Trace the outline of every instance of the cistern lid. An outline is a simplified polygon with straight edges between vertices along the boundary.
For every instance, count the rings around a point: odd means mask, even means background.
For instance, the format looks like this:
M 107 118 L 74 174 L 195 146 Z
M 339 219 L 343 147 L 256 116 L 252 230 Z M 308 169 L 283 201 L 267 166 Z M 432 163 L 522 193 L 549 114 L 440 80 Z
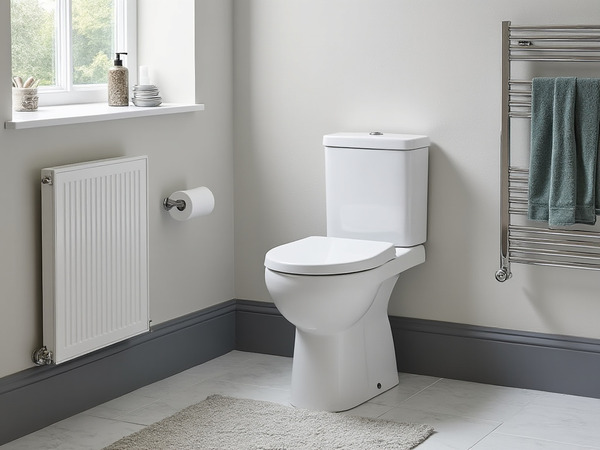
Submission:
M 313 236 L 279 246 L 267 252 L 265 259 L 265 266 L 272 270 L 286 273 L 304 275 L 328 275 L 352 273 L 375 268 L 395 258 L 395 249 L 393 244 L 386 242 L 327 237 Z
M 368 149 L 393 150 L 411 150 L 430 146 L 430 141 L 429 136 L 408 134 L 399 134 L 376 132 L 343 132 L 324 135 L 323 144 L 326 147 L 355 148 Z

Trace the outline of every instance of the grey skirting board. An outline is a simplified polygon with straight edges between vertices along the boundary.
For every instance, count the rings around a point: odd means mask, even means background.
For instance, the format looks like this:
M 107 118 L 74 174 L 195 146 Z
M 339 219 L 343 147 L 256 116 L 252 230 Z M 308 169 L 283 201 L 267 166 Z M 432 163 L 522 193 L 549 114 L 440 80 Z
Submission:
M 231 300 L 153 327 L 150 332 L 57 366 L 34 367 L 0 379 L 0 445 L 53 423 L 134 390 L 234 350 L 289 356 L 293 354 L 294 328 L 278 311 L 272 303 L 243 300 Z M 461 380 L 600 398 L 600 382 L 594 374 L 600 373 L 600 340 L 595 340 L 400 317 L 390 317 L 399 371 Z

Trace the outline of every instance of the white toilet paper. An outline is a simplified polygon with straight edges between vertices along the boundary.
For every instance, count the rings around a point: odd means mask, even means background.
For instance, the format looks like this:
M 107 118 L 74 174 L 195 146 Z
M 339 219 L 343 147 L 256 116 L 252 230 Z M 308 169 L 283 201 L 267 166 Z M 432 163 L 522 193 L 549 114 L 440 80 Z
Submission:
M 176 207 L 174 207 L 169 210 L 169 214 L 176 220 L 183 221 L 196 217 L 210 214 L 214 208 L 215 202 L 213 193 L 206 187 L 203 186 L 188 190 L 176 191 L 168 197 L 172 200 L 183 200 L 186 205 L 184 209 L 180 210 Z

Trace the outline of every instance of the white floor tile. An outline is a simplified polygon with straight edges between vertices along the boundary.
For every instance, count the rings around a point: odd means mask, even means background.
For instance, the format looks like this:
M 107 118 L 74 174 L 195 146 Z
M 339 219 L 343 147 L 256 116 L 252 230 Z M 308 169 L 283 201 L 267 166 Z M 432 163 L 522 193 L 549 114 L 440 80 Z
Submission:
M 600 442 L 600 411 L 594 411 L 565 407 L 534 404 L 525 407 L 522 411 L 506 421 L 497 429 L 500 433 L 553 441 L 582 446 L 597 446 Z
M 79 414 L 0 447 L 5 450 L 98 450 L 123 437 L 144 428 L 144 426 Z
M 117 419 L 119 416 L 155 402 L 156 398 L 144 395 L 140 390 L 137 390 L 90 409 L 86 411 L 86 414 L 109 419 Z
M 118 416 L 118 420 L 143 426 L 147 426 L 170 416 L 184 408 L 174 406 L 167 401 L 157 400 L 155 402 Z M 193 402 L 193 404 L 198 402 Z
M 401 404 L 406 407 L 416 409 L 479 419 L 497 421 L 503 421 L 513 416 L 529 404 L 534 396 L 532 391 L 460 381 L 444 379 L 430 386 Z
M 289 389 L 291 382 L 292 363 L 290 358 L 286 358 L 264 355 L 260 357 L 246 362 L 241 370 L 232 370 L 219 377 L 220 380 L 229 382 L 256 386 L 260 386 L 283 389 Z
M 341 414 L 348 415 L 356 416 L 375 419 L 390 411 L 393 408 L 389 406 L 374 403 L 370 402 L 366 402 L 350 410 L 342 412 Z
M 592 450 L 592 447 L 586 446 L 585 447 L 557 442 L 548 441 L 516 436 L 505 435 L 497 432 L 493 432 L 475 445 L 471 450 Z
M 532 391 L 534 394 L 532 402 L 537 405 L 555 408 L 570 408 L 599 413 L 600 411 L 600 399 L 578 396 L 536 391 Z
M 444 414 L 431 411 L 421 411 L 400 406 L 393 409 L 379 417 L 381 419 L 392 420 L 397 422 L 414 423 L 422 423 L 430 425 L 435 429 L 435 433 L 422 444 L 418 448 L 418 450 L 442 450 L 451 449 L 464 450 L 468 449 L 499 426 L 498 422 L 467 418 L 448 414 Z
M 401 373 L 399 385 L 344 414 L 404 422 L 427 423 L 435 428 L 435 433 L 417 450 L 537 450 L 600 450 L 600 400 L 472 383 Z M 3 450 L 72 450 L 86 450 L 99 449 L 131 433 L 215 394 L 271 401 L 286 405 L 290 405 L 290 394 L 292 359 L 288 358 L 235 351 L 125 395 L 0 447 Z
M 379 395 L 370 401 L 378 404 L 392 406 L 397 406 L 411 397 L 432 386 L 440 380 L 440 378 L 402 373 L 399 373 L 399 384 L 393 388 Z

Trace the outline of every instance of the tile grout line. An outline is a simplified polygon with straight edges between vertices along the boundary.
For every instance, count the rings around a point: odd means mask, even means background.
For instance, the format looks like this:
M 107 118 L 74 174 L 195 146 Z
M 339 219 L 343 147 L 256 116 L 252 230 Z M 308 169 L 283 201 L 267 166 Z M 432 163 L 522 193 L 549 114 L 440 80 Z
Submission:
M 484 436 L 481 438 L 468 449 L 471 450 L 476 450 L 476 446 L 484 440 L 495 432 L 498 428 L 502 426 L 504 422 L 500 422 L 497 426 Z
M 441 377 L 430 384 L 419 390 L 415 393 L 402 400 L 396 405 L 392 406 L 387 404 L 382 404 L 374 402 L 368 401 L 375 405 L 382 406 L 389 408 L 384 412 L 376 416 L 377 420 L 392 410 L 398 407 L 412 398 L 428 389 L 436 384 L 442 380 Z M 394 389 L 397 385 L 390 389 L 390 390 Z
M 442 378 L 440 378 L 438 379 L 429 385 L 423 388 L 417 392 L 402 400 L 399 404 L 404 403 L 416 396 L 420 394 L 430 388 L 437 384 L 443 380 L 445 380 Z

